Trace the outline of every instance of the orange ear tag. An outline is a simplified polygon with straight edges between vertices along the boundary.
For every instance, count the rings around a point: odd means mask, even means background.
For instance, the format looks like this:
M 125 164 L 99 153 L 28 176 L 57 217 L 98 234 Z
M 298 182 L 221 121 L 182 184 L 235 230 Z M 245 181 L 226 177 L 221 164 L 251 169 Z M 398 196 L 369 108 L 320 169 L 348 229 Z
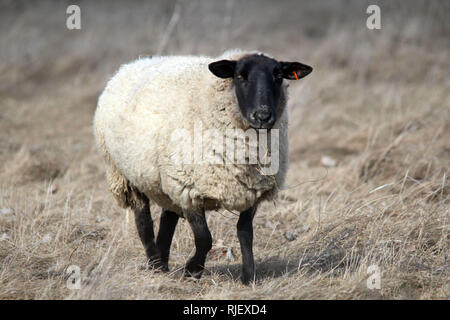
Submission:
M 293 71 L 293 73 L 295 76 L 296 80 L 300 80 L 299 79 L 295 71 Z

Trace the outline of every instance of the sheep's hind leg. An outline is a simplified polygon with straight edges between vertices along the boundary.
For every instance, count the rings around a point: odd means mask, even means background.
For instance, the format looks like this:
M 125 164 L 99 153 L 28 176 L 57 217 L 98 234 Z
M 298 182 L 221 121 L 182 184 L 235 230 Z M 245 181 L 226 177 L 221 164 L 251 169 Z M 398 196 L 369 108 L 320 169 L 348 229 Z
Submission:
M 164 270 L 164 266 L 161 260 L 159 251 L 155 243 L 154 236 L 153 221 L 151 216 L 149 200 L 145 195 L 145 194 L 135 191 L 133 193 L 133 200 L 131 206 L 134 212 L 135 216 L 135 221 L 139 236 L 144 247 L 145 248 L 149 267 L 157 269 Z
M 160 225 L 156 242 L 156 245 L 159 251 L 162 265 L 162 269 L 165 271 L 169 271 L 168 264 L 169 256 L 170 252 L 170 248 L 174 233 L 179 217 L 176 213 L 165 209 L 163 209 L 160 219 Z
M 243 283 L 247 285 L 250 281 L 254 279 L 255 275 L 255 270 L 253 252 L 253 227 L 252 223 L 256 210 L 256 206 L 255 206 L 241 213 L 237 225 L 237 233 L 241 248 L 243 266 L 242 267 L 242 275 L 241 279 Z
M 202 275 L 207 254 L 212 246 L 212 239 L 211 234 L 208 228 L 206 220 L 204 210 L 201 214 L 194 214 L 188 215 L 187 219 L 192 229 L 194 235 L 196 250 L 194 255 L 188 262 L 185 267 L 185 276 L 191 276 L 195 278 L 199 279 Z

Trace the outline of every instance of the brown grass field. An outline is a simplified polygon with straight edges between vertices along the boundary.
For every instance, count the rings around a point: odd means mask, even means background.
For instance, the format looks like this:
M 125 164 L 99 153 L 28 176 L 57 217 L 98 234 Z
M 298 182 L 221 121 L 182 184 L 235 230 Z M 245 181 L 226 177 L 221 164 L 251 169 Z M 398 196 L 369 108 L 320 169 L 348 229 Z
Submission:
M 450 59 L 449 1 L 195 1 L 154 1 L 146 2 L 80 1 L 82 30 L 67 30 L 66 23 L 68 1 L 0 1 L 0 299 L 450 299 L 449 270 Z M 239 280 L 241 260 L 236 231 L 237 215 L 231 212 L 209 212 L 207 216 L 214 242 L 201 281 L 183 279 L 182 267 L 194 250 L 193 237 L 186 221 L 179 221 L 171 250 L 170 273 L 157 273 L 144 269 L 145 255 L 137 234 L 132 215 L 117 206 L 107 188 L 103 164 L 94 144 L 92 122 L 99 93 L 120 65 L 144 55 L 167 54 L 194 54 L 215 55 L 234 47 L 264 51 L 279 59 L 299 61 L 315 67 L 312 75 L 290 85 L 290 166 L 286 188 L 276 203 L 265 203 L 256 215 L 254 247 L 258 281 L 250 287 L 243 286 Z M 381 9 L 381 30 L 366 29 L 366 7 L 377 3 Z M 77 265 L 81 271 L 81 289 L 69 289 L 67 267 Z M 380 270 L 381 289 L 367 288 L 368 268 L 376 264 Z M 160 208 L 151 206 L 157 229 Z

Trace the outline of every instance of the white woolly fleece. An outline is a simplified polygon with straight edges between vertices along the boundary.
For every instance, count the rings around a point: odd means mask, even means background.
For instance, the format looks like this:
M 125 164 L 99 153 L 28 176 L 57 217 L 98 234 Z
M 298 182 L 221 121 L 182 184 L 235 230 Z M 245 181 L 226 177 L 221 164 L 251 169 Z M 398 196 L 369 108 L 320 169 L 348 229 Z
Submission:
M 285 81 L 283 84 L 278 113 L 279 117 L 274 127 L 279 129 L 279 171 L 274 176 L 262 175 L 258 165 L 240 164 L 182 164 L 175 160 L 181 151 L 179 142 L 170 141 L 174 129 L 186 129 L 193 137 L 194 123 L 201 121 L 203 130 L 215 128 L 224 133 L 226 129 L 239 128 L 245 130 L 250 127 L 240 113 L 231 79 L 221 79 L 213 75 L 208 68 L 209 63 L 223 59 L 237 60 L 254 52 L 246 52 L 236 49 L 226 52 L 217 58 L 189 56 L 156 57 L 140 59 L 122 66 L 109 82 L 99 99 L 94 121 L 94 132 L 97 145 L 105 161 L 109 187 L 119 205 L 126 207 L 130 205 L 127 199 L 130 193 L 137 189 L 162 207 L 174 211 L 183 216 L 221 207 L 230 210 L 243 211 L 263 200 L 274 198 L 279 188 L 283 185 L 288 165 L 288 116 L 286 108 L 287 95 Z M 203 145 L 207 147 L 215 144 L 204 137 Z

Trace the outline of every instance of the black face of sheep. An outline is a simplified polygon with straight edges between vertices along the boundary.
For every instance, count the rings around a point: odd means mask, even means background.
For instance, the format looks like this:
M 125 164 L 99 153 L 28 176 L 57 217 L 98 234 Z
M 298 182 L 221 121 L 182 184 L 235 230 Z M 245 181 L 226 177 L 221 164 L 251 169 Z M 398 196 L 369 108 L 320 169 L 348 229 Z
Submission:
M 251 126 L 256 129 L 271 129 L 277 119 L 277 111 L 279 103 L 282 82 L 283 78 L 290 80 L 297 80 L 306 76 L 313 71 L 311 67 L 298 62 L 279 62 L 263 55 L 255 54 L 244 57 L 238 61 L 228 60 L 222 60 L 209 64 L 209 70 L 218 77 L 223 78 L 232 78 L 235 86 L 235 92 L 241 113 Z

